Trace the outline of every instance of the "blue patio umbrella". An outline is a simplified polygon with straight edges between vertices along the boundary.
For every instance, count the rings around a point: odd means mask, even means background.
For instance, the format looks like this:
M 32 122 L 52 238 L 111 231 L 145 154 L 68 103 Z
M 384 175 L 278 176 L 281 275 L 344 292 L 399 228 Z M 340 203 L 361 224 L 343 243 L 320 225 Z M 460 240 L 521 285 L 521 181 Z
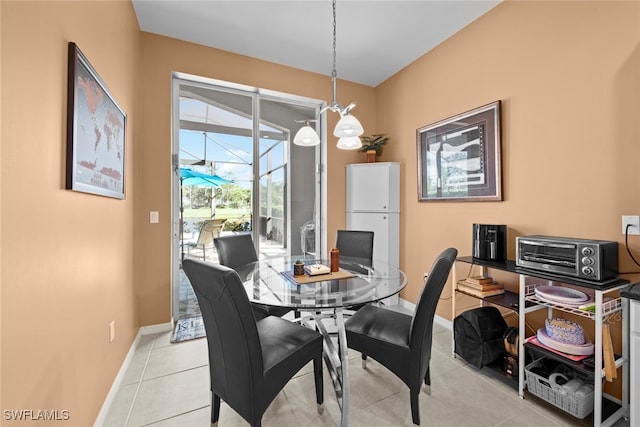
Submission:
M 206 174 L 199 172 L 186 168 L 179 168 L 181 185 L 206 186 L 212 186 L 216 187 L 223 184 L 232 183 L 233 181 L 222 178 L 217 175 L 212 175 Z
M 179 168 L 180 186 L 180 241 L 183 241 L 184 220 L 183 215 L 184 210 L 183 206 L 182 187 L 186 185 L 191 186 L 202 186 L 217 187 L 221 185 L 234 182 L 230 180 L 222 178 L 217 175 L 206 174 L 186 168 Z M 184 250 L 182 249 L 181 257 L 184 259 Z

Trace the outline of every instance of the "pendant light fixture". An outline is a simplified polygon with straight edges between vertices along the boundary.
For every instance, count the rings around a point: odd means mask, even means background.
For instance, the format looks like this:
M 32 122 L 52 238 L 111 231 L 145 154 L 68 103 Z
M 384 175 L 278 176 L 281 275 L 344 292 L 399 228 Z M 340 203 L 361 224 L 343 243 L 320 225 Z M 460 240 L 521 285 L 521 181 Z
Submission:
M 326 107 L 322 109 L 319 113 L 320 114 L 327 110 L 335 112 L 340 115 L 340 119 L 336 125 L 333 132 L 334 136 L 339 137 L 337 147 L 341 149 L 357 149 L 363 146 L 359 137 L 364 131 L 362 126 L 356 117 L 351 115 L 351 111 L 356 105 L 354 101 L 344 108 L 337 100 L 336 44 L 336 0 L 332 0 L 333 8 L 333 64 L 331 76 L 332 86 L 332 102 Z M 316 145 L 320 141 L 317 132 L 307 124 L 300 129 L 294 138 L 294 142 L 298 145 Z M 315 144 L 309 142 L 318 140 Z M 303 143 L 306 139 L 309 143 Z M 311 136 L 312 131 L 315 137 Z
M 331 77 L 332 83 L 332 102 L 329 106 L 324 108 L 338 113 L 341 117 L 334 130 L 334 135 L 340 138 L 357 138 L 357 140 L 351 139 L 348 145 L 350 146 L 358 145 L 357 149 L 362 146 L 358 137 L 363 134 L 364 131 L 362 126 L 355 116 L 351 115 L 350 111 L 357 105 L 353 102 L 344 108 L 339 102 L 338 104 L 336 95 L 337 81 L 336 56 L 336 36 L 337 32 L 336 17 L 336 0 L 333 0 L 332 4 L 333 18 L 333 64 Z M 339 148 L 342 148 L 339 143 Z
M 320 144 L 320 139 L 318 135 L 315 131 L 309 124 L 311 122 L 316 122 L 316 120 L 296 120 L 295 123 L 305 123 L 305 125 L 299 129 L 295 136 L 293 141 L 295 145 L 304 146 L 314 146 Z
M 343 137 L 339 138 L 337 145 L 338 148 L 341 149 L 348 150 L 352 150 L 357 149 L 362 147 L 362 143 L 360 137 L 356 136 L 352 136 L 354 137 Z

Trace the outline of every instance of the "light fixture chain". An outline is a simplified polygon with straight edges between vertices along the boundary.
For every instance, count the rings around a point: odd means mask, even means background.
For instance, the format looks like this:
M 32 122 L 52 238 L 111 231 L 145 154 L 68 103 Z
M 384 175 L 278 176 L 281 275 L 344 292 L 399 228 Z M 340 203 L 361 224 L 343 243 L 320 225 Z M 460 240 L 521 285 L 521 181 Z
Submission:
M 341 149 L 357 149 L 363 146 L 359 137 L 363 132 L 362 126 L 358 120 L 350 114 L 351 109 L 357 105 L 353 102 L 346 107 L 342 107 L 337 101 L 336 92 L 337 70 L 336 64 L 337 26 L 336 0 L 332 0 L 333 22 L 333 65 L 331 77 L 332 83 L 332 100 L 331 104 L 324 107 L 317 113 L 316 117 L 328 110 L 338 113 L 340 118 L 334 130 L 334 135 L 339 137 L 337 147 Z M 306 146 L 314 146 L 320 143 L 319 137 L 314 129 L 309 126 L 309 123 L 316 120 L 296 120 L 296 124 L 304 122 L 305 126 L 301 127 L 296 134 L 293 141 L 295 145 Z
M 336 0 L 333 0 L 333 62 L 332 77 L 337 77 L 336 64 L 336 10 Z

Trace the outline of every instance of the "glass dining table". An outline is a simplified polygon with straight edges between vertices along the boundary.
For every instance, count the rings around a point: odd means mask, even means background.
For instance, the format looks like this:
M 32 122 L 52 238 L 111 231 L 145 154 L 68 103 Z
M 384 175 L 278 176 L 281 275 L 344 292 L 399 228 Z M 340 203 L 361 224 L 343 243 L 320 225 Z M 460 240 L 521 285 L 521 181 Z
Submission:
M 267 258 L 240 268 L 238 272 L 244 284 L 248 296 L 251 302 L 268 306 L 290 308 L 301 314 L 296 320 L 302 324 L 319 330 L 324 337 L 324 359 L 330 375 L 341 412 L 341 427 L 349 426 L 350 394 L 346 336 L 344 321 L 350 307 L 381 301 L 400 292 L 407 284 L 406 274 L 397 267 L 375 260 L 374 267 L 368 267 L 355 260 L 340 259 L 340 271 L 314 276 L 306 275 L 294 276 L 293 271 L 293 264 L 300 259 L 305 265 L 322 264 L 328 267 L 329 263 L 326 259 L 320 259 L 309 256 Z

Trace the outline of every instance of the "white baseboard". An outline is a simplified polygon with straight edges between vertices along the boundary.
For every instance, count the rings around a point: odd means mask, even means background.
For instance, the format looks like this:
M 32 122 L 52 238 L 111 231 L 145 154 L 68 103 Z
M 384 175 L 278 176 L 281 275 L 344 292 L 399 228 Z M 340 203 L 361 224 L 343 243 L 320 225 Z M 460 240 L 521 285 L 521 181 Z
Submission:
M 440 316 L 436 315 L 435 315 L 434 319 L 434 323 L 435 323 L 441 326 L 450 331 L 454 330 L 453 329 L 453 326 L 452 321 L 446 319 Z
M 161 333 L 165 332 L 170 331 L 173 329 L 173 325 L 170 321 L 166 323 L 140 327 L 139 334 L 140 335 L 147 335 L 157 333 Z
M 452 321 L 446 319 L 436 314 L 434 318 L 434 323 L 435 323 L 451 331 L 453 327 L 452 325 Z M 401 298 L 399 300 L 399 305 L 404 308 L 413 312 L 415 311 L 415 304 L 414 304 Z
M 411 312 L 413 313 L 415 310 L 415 304 L 401 298 L 399 298 L 399 305 L 404 308 L 405 308 Z
M 172 330 L 173 326 L 171 322 L 167 323 L 141 327 L 138 331 L 122 364 L 119 371 L 114 380 L 94 424 L 94 427 L 101 427 L 105 420 L 109 410 L 122 383 L 123 379 L 130 364 L 140 341 L 141 336 L 146 335 L 164 332 Z

